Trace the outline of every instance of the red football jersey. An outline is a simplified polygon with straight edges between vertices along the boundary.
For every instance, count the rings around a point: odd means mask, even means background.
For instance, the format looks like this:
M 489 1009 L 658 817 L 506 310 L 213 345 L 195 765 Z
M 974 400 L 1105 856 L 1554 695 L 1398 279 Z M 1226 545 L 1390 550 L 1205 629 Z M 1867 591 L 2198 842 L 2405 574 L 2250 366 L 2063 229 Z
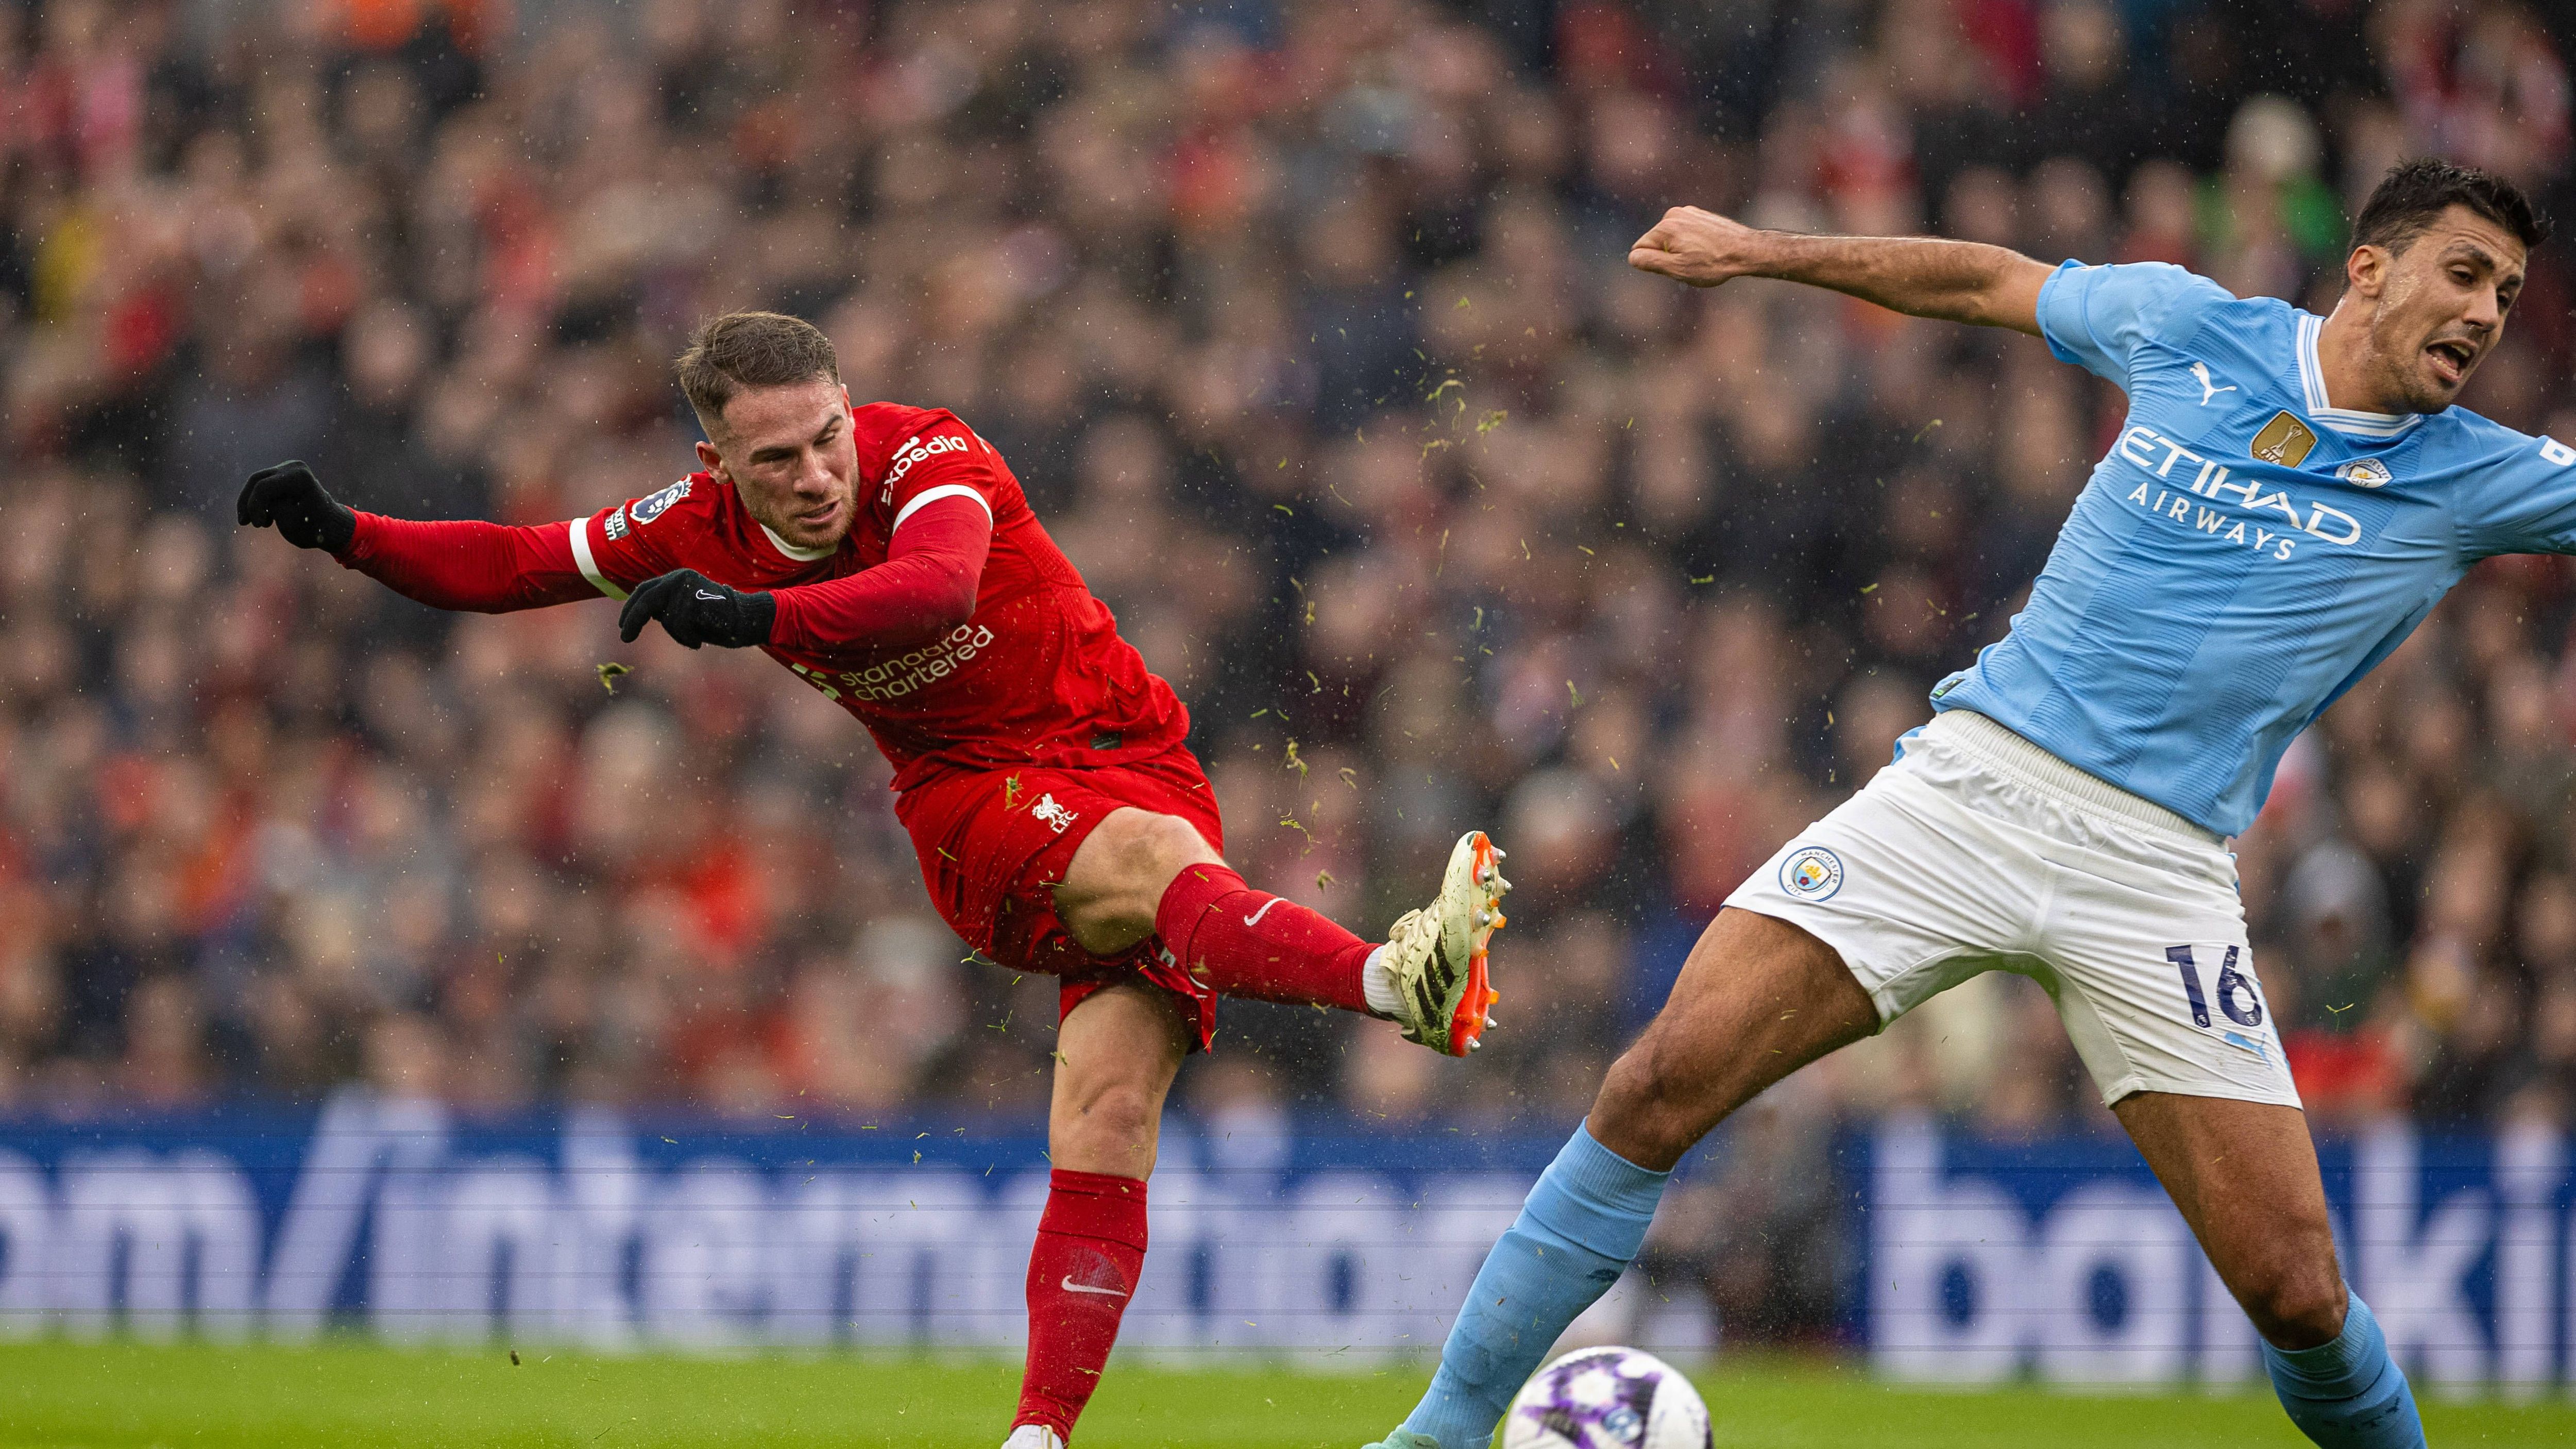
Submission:
M 972 768 L 1109 764 L 1153 756 L 1182 741 L 1188 727 L 1185 706 L 1116 631 L 1114 618 L 1043 529 L 1001 455 L 948 411 L 869 402 L 851 410 L 858 455 L 856 514 L 839 548 L 820 554 L 791 547 L 745 511 L 733 488 L 702 472 L 569 525 L 574 563 L 600 591 L 621 600 L 634 585 L 673 569 L 690 568 L 736 588 L 771 590 L 841 578 L 884 562 L 895 531 L 919 508 L 947 499 L 973 499 L 990 513 L 992 533 L 972 615 L 966 623 L 925 646 L 826 650 L 764 645 L 764 649 L 859 719 L 895 767 L 895 787 L 908 788 L 944 766 Z

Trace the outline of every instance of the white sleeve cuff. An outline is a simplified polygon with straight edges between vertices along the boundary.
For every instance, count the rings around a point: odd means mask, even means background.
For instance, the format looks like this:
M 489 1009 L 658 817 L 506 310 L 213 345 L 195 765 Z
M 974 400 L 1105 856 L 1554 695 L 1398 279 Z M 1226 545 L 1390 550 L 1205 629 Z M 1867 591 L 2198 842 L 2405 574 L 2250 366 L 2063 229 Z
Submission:
M 889 536 L 923 506 L 947 497 L 961 497 L 971 499 L 987 512 L 988 524 L 992 519 L 992 511 L 989 503 L 978 490 L 966 484 L 945 484 L 925 490 L 908 501 L 897 513 L 889 530 Z
M 569 539 L 573 558 L 581 574 L 606 597 L 623 602 L 629 594 L 607 579 L 598 567 L 589 545 L 587 534 L 590 519 L 586 517 L 572 520 L 569 525 Z

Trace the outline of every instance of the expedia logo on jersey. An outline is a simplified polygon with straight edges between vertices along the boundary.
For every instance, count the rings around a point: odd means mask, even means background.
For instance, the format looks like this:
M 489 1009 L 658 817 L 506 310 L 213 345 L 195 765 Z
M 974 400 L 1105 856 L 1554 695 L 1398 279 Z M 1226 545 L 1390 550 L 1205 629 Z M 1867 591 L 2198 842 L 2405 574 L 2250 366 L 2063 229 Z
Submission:
M 958 671 L 994 642 L 996 634 L 988 627 L 971 623 L 962 625 L 932 645 L 857 671 L 821 671 L 801 665 L 790 666 L 830 698 L 867 702 L 888 702 L 901 699 Z
M 611 541 L 623 540 L 631 529 L 625 505 L 621 505 L 609 517 L 603 526 L 606 538 Z
M 2149 476 L 2124 498 L 2158 516 L 2226 543 L 2244 546 L 2280 562 L 2290 560 L 2297 545 L 2311 539 L 2342 548 L 2358 543 L 2363 533 L 2357 518 L 2322 501 L 2304 504 L 2284 491 L 2267 491 L 2260 479 L 2233 479 L 2232 470 L 2140 424 L 2123 431 L 2113 453 Z M 2272 452 L 2304 458 L 2316 440 L 2307 433 L 2305 443 L 2275 438 Z M 2272 429 L 2269 424 L 2257 440 L 2257 454 Z
M 683 478 L 674 484 L 646 497 L 634 501 L 629 507 L 633 523 L 638 526 L 650 523 L 674 504 L 688 497 L 692 484 L 691 479 Z
M 919 463 L 938 454 L 967 451 L 968 445 L 964 437 L 956 435 L 941 435 L 934 437 L 917 437 L 906 442 L 891 461 L 890 469 L 883 481 L 881 502 L 890 502 L 896 485 Z

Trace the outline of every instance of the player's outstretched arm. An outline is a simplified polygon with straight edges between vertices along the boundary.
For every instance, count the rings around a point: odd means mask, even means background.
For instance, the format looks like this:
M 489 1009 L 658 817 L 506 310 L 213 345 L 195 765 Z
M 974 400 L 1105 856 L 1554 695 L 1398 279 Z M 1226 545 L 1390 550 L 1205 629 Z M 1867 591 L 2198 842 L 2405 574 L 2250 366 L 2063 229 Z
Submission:
M 1817 236 L 1761 230 L 1696 207 L 1676 207 L 1634 244 L 1628 258 L 1633 267 L 1706 288 L 1743 276 L 1769 277 L 1832 289 L 1913 316 L 2008 328 L 2038 336 L 2037 303 L 2052 268 L 2007 248 L 1947 239 Z
M 572 558 L 566 523 L 539 528 L 510 527 L 479 521 L 408 521 L 352 510 L 332 497 L 305 462 L 289 460 L 251 475 L 237 501 L 237 519 L 245 527 L 274 527 L 290 544 L 329 552 L 342 566 L 361 571 L 418 602 L 445 609 L 496 613 L 601 596 Z

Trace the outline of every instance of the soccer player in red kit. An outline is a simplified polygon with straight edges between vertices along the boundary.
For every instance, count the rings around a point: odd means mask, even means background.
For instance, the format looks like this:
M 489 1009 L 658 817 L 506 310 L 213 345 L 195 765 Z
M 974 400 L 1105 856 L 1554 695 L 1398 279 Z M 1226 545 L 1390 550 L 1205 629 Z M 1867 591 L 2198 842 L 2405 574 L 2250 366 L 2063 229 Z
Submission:
M 539 527 L 401 520 L 346 509 L 300 461 L 262 470 L 246 483 L 238 514 L 433 607 L 491 612 L 605 597 L 623 600 L 621 636 L 631 642 L 654 619 L 684 646 L 759 647 L 858 718 L 894 766 L 897 803 L 937 909 L 963 938 L 1005 968 L 1059 976 L 1061 1017 L 1049 1126 L 1052 1183 L 1028 1271 L 1029 1347 L 1020 1406 L 1006 1449 L 1055 1449 L 1068 1437 L 1103 1368 L 1146 1249 L 1146 1192 L 1162 1103 L 1186 1052 L 1209 1045 L 1218 995 L 1331 1006 L 1395 1020 L 1409 1039 L 1463 1057 L 1491 1022 L 1485 943 L 1502 921 L 1499 853 L 1479 831 L 1456 843 L 1434 902 L 1397 920 L 1384 944 L 1364 941 L 1308 908 L 1252 888 L 1222 861 L 1222 824 L 1200 764 L 1183 743 L 1188 716 L 1045 533 L 999 453 L 949 412 L 884 403 L 851 405 L 828 339 L 794 317 L 750 311 L 708 321 L 678 361 L 679 380 L 703 427 L 699 473 L 591 516 Z

